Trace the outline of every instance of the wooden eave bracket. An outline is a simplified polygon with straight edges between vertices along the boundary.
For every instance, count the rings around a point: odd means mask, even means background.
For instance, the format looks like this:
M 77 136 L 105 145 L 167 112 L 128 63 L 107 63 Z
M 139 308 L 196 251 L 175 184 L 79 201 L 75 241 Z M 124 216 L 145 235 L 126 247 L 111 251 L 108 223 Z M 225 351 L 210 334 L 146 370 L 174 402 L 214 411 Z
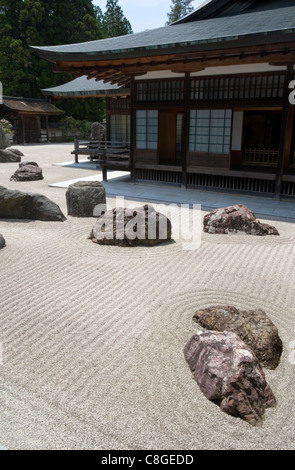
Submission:
M 74 72 L 81 76 L 86 74 L 89 78 L 93 78 L 114 84 L 123 85 L 129 84 L 131 77 L 141 76 L 151 71 L 170 70 L 175 73 L 180 73 L 197 72 L 202 70 L 206 67 L 218 66 L 222 63 L 224 65 L 231 65 L 248 64 L 262 62 L 267 62 L 271 65 L 287 65 L 295 62 L 295 49 L 294 44 L 289 43 L 287 44 L 267 45 L 257 48 L 251 47 L 246 49 L 242 46 L 241 48 L 207 52 L 206 54 L 197 51 L 185 54 L 176 54 L 164 56 L 158 56 L 128 59 L 113 60 L 109 61 L 69 62 L 56 62 L 56 71 L 72 73 Z

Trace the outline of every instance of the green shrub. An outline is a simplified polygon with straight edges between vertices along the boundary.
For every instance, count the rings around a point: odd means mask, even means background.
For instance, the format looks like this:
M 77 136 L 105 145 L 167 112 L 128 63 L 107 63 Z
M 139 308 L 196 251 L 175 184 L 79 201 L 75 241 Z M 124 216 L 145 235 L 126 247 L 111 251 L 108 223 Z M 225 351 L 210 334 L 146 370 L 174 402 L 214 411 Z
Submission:
M 7 137 L 12 139 L 14 135 L 13 129 L 13 125 L 8 121 L 5 119 L 1 119 L 0 121 L 0 125 L 3 129 Z
M 61 124 L 60 127 L 64 139 L 69 139 L 75 137 L 82 139 L 87 139 L 90 137 L 91 131 L 91 127 L 92 123 L 87 121 L 88 120 L 81 120 L 75 119 L 72 117 L 66 117 L 61 120 Z

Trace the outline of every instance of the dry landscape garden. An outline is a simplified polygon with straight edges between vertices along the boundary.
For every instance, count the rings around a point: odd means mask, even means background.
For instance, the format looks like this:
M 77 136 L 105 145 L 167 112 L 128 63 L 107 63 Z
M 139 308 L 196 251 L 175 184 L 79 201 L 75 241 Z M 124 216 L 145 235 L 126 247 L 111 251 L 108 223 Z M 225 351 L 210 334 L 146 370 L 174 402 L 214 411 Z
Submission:
M 34 2 L 14 2 L 22 36 L 12 28 L 15 18 L 9 2 L 0 0 L 0 19 L 6 35 L 0 46 L 0 53 L 14 34 L 15 61 L 28 66 L 8 84 L 8 54 L 0 59 L 0 72 L 11 98 L 0 105 L 0 392 L 0 450 L 184 450 L 294 450 L 295 406 L 295 295 L 295 172 L 294 106 L 287 101 L 289 78 L 294 77 L 295 37 L 291 27 L 294 2 L 221 2 L 212 0 L 193 10 L 190 2 L 172 1 L 169 23 L 152 34 L 148 31 L 134 34 L 117 1 L 108 0 L 105 15 L 89 1 L 82 2 L 84 15 L 77 14 L 77 2 L 61 2 L 76 21 L 76 30 L 60 27 L 58 2 Z M 85 68 L 88 79 L 97 79 L 101 88 L 61 92 L 61 83 L 75 81 Z M 38 92 L 50 86 L 53 99 L 45 105 Z M 250 154 L 246 152 L 257 139 L 266 146 Z M 41 26 L 50 20 L 50 36 L 45 42 Z M 52 62 L 66 79 L 52 78 Z M 283 22 L 274 33 L 274 10 Z M 66 129 L 56 140 L 51 129 Z M 189 248 L 187 234 L 197 243 Z M 17 90 L 25 97 L 20 106 Z M 24 76 L 38 77 L 27 83 Z M 178 38 L 187 33 L 185 44 Z M 263 42 L 273 40 L 273 48 Z M 272 92 L 266 90 L 272 80 Z

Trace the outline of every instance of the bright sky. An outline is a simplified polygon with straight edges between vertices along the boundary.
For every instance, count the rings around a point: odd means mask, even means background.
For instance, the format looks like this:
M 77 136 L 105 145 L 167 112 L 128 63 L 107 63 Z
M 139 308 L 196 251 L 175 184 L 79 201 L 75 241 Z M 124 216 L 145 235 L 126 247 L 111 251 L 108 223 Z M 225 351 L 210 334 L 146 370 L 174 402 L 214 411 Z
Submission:
M 164 26 L 167 20 L 167 15 L 171 10 L 172 0 L 119 0 L 118 4 L 123 11 L 124 15 L 130 22 L 134 33 L 152 29 Z M 93 4 L 101 7 L 103 13 L 105 12 L 106 0 L 93 0 Z M 196 0 L 192 2 L 192 6 L 195 8 L 204 3 L 204 0 Z

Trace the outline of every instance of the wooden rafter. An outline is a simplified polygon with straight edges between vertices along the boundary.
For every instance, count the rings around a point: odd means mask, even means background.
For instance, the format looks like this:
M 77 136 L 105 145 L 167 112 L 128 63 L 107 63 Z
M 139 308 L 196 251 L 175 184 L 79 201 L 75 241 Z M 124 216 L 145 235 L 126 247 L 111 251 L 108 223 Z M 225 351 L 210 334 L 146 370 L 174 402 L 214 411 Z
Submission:
M 122 72 L 121 71 L 117 71 L 115 72 L 97 72 L 92 76 L 97 80 L 101 80 L 106 81 L 104 82 L 110 81 L 116 78 L 120 78 L 122 74 Z

